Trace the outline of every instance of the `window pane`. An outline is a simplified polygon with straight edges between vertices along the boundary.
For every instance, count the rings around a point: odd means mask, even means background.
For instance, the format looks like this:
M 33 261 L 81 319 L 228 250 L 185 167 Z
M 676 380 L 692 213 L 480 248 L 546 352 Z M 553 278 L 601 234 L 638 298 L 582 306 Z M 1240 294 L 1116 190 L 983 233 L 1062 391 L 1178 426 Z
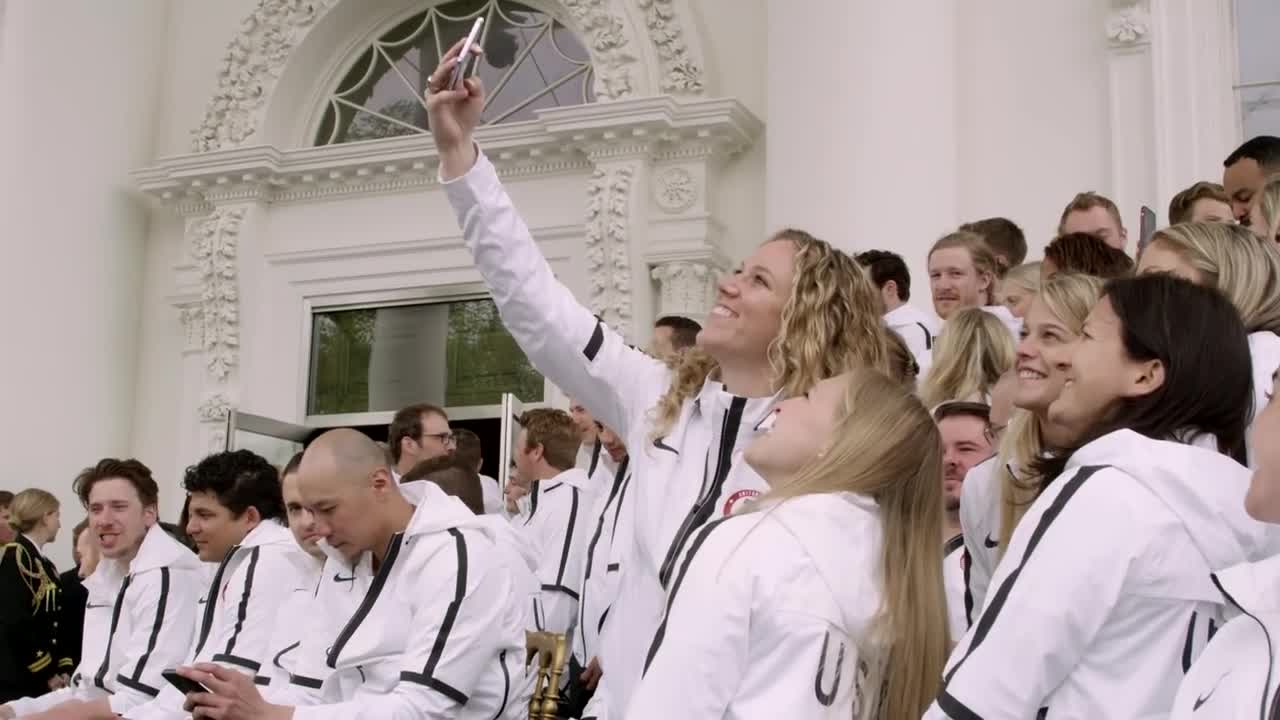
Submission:
M 467 35 L 476 17 L 486 18 L 480 41 L 486 51 L 475 70 L 489 91 L 481 124 L 507 123 L 533 119 L 535 109 L 577 105 L 595 101 L 589 53 L 573 33 L 546 13 L 511 0 L 455 0 L 428 9 L 396 25 L 362 53 L 326 100 L 328 104 L 314 143 L 323 145 L 427 132 L 427 118 L 420 102 L 421 92 L 443 51 Z
M 1236 0 L 1236 15 L 1239 51 L 1239 84 L 1245 84 L 1261 82 L 1280 81 L 1280 4 L 1274 0 Z
M 1240 91 L 1242 107 L 1242 116 L 1244 135 L 1247 139 L 1259 135 L 1271 135 L 1280 136 L 1280 82 L 1270 86 L 1245 88 Z
M 450 407 L 499 404 L 503 392 L 512 392 L 528 403 L 542 400 L 543 381 L 505 329 L 491 300 L 484 299 L 418 305 L 315 313 L 312 326 L 308 415 L 396 410 L 411 403 L 430 402 Z

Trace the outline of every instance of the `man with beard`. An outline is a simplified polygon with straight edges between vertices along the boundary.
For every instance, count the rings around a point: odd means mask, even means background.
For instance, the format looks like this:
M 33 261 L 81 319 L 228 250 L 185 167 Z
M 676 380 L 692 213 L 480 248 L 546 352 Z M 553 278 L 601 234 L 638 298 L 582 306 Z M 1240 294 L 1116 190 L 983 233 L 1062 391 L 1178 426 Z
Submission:
M 933 412 L 943 441 L 943 487 L 945 512 L 943 534 L 945 544 L 944 565 L 944 577 L 953 638 L 960 638 L 967 629 L 964 599 L 968 562 L 961 533 L 960 512 L 961 489 L 966 475 L 970 469 L 989 457 L 994 452 L 990 422 L 990 407 L 986 404 L 956 401 L 942 404 Z

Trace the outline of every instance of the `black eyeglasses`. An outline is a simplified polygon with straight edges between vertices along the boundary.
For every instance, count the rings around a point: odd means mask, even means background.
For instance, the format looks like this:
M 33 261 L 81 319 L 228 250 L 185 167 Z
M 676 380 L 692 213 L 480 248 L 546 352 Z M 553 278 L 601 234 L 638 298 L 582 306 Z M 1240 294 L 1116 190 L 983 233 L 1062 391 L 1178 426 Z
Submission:
M 424 433 L 422 437 L 425 438 L 434 438 L 446 446 L 456 446 L 457 438 L 455 434 L 451 432 L 444 432 L 440 433 Z

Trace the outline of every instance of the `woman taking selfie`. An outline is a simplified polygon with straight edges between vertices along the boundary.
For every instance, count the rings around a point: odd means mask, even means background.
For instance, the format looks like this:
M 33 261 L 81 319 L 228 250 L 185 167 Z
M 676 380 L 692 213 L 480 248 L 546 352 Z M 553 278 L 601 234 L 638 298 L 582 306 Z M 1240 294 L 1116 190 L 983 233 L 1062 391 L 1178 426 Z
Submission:
M 1034 464 L 1033 473 L 1051 480 L 1018 525 L 993 578 L 983 613 L 950 657 L 941 694 L 925 718 L 1087 717 L 1104 720 L 1164 716 L 1170 711 L 1178 681 L 1206 643 L 1211 623 L 1221 624 L 1225 607 L 1209 575 L 1268 549 L 1265 529 L 1243 512 L 1249 472 L 1231 457 L 1242 457 L 1250 394 L 1248 342 L 1237 312 L 1220 293 L 1166 274 L 1111 281 L 1090 313 L 1073 352 L 1061 394 L 1049 407 L 1048 420 L 1064 429 L 1068 444 Z
M 746 448 L 745 459 L 766 481 L 771 489 L 750 511 L 710 524 L 697 533 L 682 556 L 665 617 L 649 649 L 646 672 L 626 716 L 640 718 L 832 718 L 902 718 L 918 718 L 935 695 L 949 644 L 938 529 L 942 522 L 940 437 L 928 412 L 901 384 L 874 371 L 862 370 L 819 382 L 809 393 L 779 402 L 760 436 Z
M 624 560 L 618 600 L 610 611 L 610 624 L 625 629 L 602 640 L 600 660 L 604 675 L 593 702 L 608 707 L 608 717 L 621 718 L 643 668 L 646 650 L 659 623 L 679 552 L 696 530 L 768 488 L 759 476 L 737 459 L 777 399 L 799 395 L 821 380 L 861 366 L 887 369 L 887 350 L 877 291 L 851 257 L 802 231 L 784 230 L 757 248 L 733 273 L 720 281 L 716 301 L 693 347 L 667 364 L 630 347 L 624 338 L 601 323 L 558 281 L 473 136 L 485 99 L 479 78 L 467 78 L 458 90 L 448 89 L 461 42 L 431 75 L 427 95 L 430 122 L 440 159 L 440 176 L 469 248 L 510 333 L 538 370 L 621 436 L 632 450 L 635 540 L 628 560 Z
M 966 604 L 970 624 L 982 608 L 991 575 L 1020 518 L 1044 486 L 1029 471 L 1045 449 L 1063 445 L 1066 440 L 1060 430 L 1047 421 L 1048 408 L 1062 390 L 1074 343 L 1078 341 L 1085 320 L 1102 291 L 1103 281 L 1085 275 L 1059 275 L 1047 282 L 1033 299 L 1024 320 L 1023 336 L 1017 347 L 1012 403 L 1015 409 L 1001 437 L 997 456 L 971 469 L 963 484 L 960 509 L 961 528 L 970 559 Z
M 1252 360 L 1253 395 L 1250 408 L 1262 409 L 1272 393 L 1272 376 L 1280 365 L 1280 247 L 1273 243 L 1260 242 L 1243 226 L 1218 223 L 1184 223 L 1158 231 L 1143 254 L 1138 267 L 1139 274 L 1166 272 L 1221 291 L 1239 311 L 1247 332 Z

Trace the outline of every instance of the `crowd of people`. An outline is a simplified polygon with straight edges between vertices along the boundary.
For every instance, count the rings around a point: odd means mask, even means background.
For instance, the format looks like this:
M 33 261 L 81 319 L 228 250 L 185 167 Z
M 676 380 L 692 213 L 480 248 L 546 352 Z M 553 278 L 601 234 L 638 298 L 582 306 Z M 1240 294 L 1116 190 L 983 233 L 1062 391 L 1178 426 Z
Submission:
M 1222 183 L 1200 181 L 1170 200 L 1168 227 L 1132 241 L 1114 202 L 1088 191 L 1070 200 L 1042 260 L 1028 263 L 1024 231 L 1004 217 L 967 223 L 938 239 L 927 255 L 932 314 L 911 303 L 912 280 L 902 257 L 885 248 L 850 255 L 797 228 L 777 231 L 721 280 L 705 323 L 663 317 L 643 351 L 593 316 L 555 276 L 474 136 L 485 98 L 477 78 L 450 87 L 457 46 L 430 77 L 426 97 L 443 189 L 507 329 L 541 374 L 572 397 L 568 411 L 541 407 L 523 413 L 507 486 L 482 474 L 485 447 L 434 404 L 414 404 L 395 414 L 385 447 L 352 428 L 326 431 L 280 469 L 246 449 L 213 454 L 186 470 L 184 519 L 175 527 L 158 522 L 158 483 L 140 461 L 103 459 L 73 482 L 89 518 L 76 529 L 77 569 L 60 575 L 42 551 L 61 531 L 58 500 L 38 488 L 1 496 L 0 718 L 527 718 L 535 676 L 526 666 L 527 632 L 561 634 L 569 650 L 558 710 L 564 718 L 949 718 L 1273 718 L 1280 700 L 1280 404 L 1271 399 L 1280 359 L 1280 137 L 1254 137 L 1225 159 Z

